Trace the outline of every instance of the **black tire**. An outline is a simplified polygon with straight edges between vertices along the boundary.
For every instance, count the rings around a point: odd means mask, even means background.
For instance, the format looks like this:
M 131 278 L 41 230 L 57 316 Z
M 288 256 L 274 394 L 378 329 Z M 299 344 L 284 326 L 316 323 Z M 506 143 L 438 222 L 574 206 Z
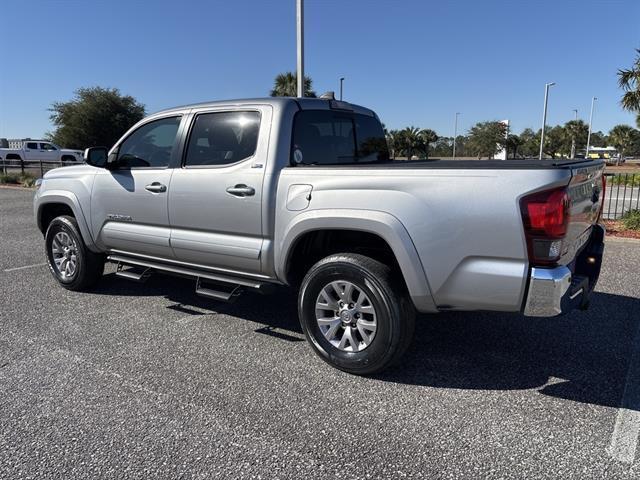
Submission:
M 307 273 L 300 288 L 298 302 L 298 311 L 301 325 L 307 339 L 316 353 L 325 361 L 338 369 L 357 375 L 368 375 L 382 370 L 397 362 L 405 352 L 412 340 L 415 320 L 415 310 L 406 292 L 402 279 L 396 278 L 390 268 L 378 261 L 363 255 L 348 253 L 341 253 L 324 258 L 314 265 Z M 331 282 L 340 280 L 350 282 L 367 295 L 376 312 L 377 330 L 370 344 L 360 351 L 351 352 L 338 348 L 327 340 L 321 331 L 316 318 L 316 302 L 322 289 Z
M 81 235 L 75 218 L 66 215 L 54 218 L 48 226 L 45 236 L 45 244 L 47 263 L 52 274 L 59 284 L 68 290 L 79 291 L 86 290 L 97 282 L 102 276 L 104 270 L 105 256 L 91 251 L 86 247 Z M 54 259 L 54 255 L 52 246 L 56 235 L 62 232 L 67 234 L 73 241 L 76 260 L 76 266 L 73 275 L 64 276 L 56 265 Z

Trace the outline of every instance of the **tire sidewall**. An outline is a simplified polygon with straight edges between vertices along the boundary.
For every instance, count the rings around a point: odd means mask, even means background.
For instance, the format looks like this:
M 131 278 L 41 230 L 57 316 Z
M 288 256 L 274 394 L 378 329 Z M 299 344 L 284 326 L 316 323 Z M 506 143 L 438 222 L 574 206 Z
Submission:
M 57 217 L 50 223 L 45 236 L 45 245 L 47 262 L 50 270 L 55 279 L 61 284 L 66 287 L 72 287 L 80 282 L 86 270 L 86 257 L 84 243 L 74 223 L 68 217 Z M 71 236 L 76 245 L 76 257 L 77 267 L 76 274 L 70 279 L 63 279 L 55 266 L 51 245 L 56 234 L 62 231 Z
M 386 363 L 389 355 L 395 333 L 392 319 L 393 311 L 390 304 L 391 300 L 385 292 L 384 288 L 372 274 L 362 267 L 346 261 L 335 261 L 312 269 L 303 282 L 299 298 L 299 315 L 302 328 L 308 340 L 314 349 L 325 361 L 338 368 L 354 373 L 364 373 L 378 369 L 378 365 Z M 354 284 L 365 292 L 375 308 L 377 325 L 376 334 L 370 345 L 358 352 L 345 352 L 332 345 L 321 332 L 316 320 L 315 309 L 316 300 L 320 292 L 328 283 L 340 280 L 345 280 Z

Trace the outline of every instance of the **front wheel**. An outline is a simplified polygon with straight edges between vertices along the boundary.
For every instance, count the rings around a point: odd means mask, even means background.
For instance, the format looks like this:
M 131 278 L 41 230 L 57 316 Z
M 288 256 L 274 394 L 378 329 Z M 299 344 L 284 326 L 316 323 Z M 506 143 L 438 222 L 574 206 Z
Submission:
M 96 283 L 103 273 L 104 267 L 104 256 L 90 251 L 86 246 L 81 235 L 75 218 L 68 216 L 59 216 L 52 220 L 47 229 L 45 236 L 46 255 L 49 268 L 55 279 L 66 289 L 77 291 L 84 290 Z
M 408 298 L 401 280 L 393 277 L 391 269 L 380 262 L 362 255 L 345 253 L 326 257 L 312 267 L 303 280 L 299 295 L 298 308 L 302 329 L 315 352 L 330 365 L 350 373 L 362 375 L 375 373 L 387 367 L 399 359 L 409 345 L 413 334 L 415 311 Z

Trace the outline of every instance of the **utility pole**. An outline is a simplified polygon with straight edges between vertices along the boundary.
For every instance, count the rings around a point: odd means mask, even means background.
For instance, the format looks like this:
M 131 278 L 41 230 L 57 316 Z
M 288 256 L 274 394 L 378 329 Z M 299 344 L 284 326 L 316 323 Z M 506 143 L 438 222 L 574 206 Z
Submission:
M 455 161 L 456 155 L 456 145 L 457 133 L 458 117 L 460 114 L 460 112 L 456 112 L 455 115 L 454 131 L 453 146 L 453 157 L 452 157 Z
M 297 39 L 297 97 L 304 97 L 304 86 L 305 82 L 304 75 L 304 0 L 296 0 Z
M 585 159 L 588 159 L 589 157 L 590 139 L 592 131 L 592 124 L 594 108 L 594 104 L 597 99 L 598 98 L 594 96 L 592 98 L 590 114 L 589 121 L 588 137 L 587 142 L 585 154 Z
M 541 138 L 539 156 L 539 160 L 542 160 L 543 156 L 543 150 L 545 133 L 547 113 L 548 95 L 549 88 L 555 84 L 554 82 L 550 82 L 545 84 L 545 93 L 544 100 L 543 115 L 543 119 L 541 133 Z
M 340 77 L 340 87 L 339 92 L 340 90 L 339 100 L 342 101 L 343 99 L 343 84 L 345 77 Z
M 575 130 L 574 128 L 574 133 L 572 137 L 572 141 L 571 152 L 570 158 L 575 159 L 576 140 L 575 135 Z M 578 111 L 577 109 L 573 109 L 574 115 L 575 113 L 575 119 L 574 119 L 577 123 L 578 117 Z

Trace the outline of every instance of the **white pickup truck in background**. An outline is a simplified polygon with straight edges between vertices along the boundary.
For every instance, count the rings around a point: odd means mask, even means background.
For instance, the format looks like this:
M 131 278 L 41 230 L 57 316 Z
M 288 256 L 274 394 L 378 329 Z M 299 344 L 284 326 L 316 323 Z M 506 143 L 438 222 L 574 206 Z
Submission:
M 83 151 L 79 150 L 64 149 L 51 142 L 43 140 L 34 140 L 28 139 L 21 142 L 23 144 L 17 148 L 0 148 L 0 159 L 7 161 L 30 162 L 53 162 L 57 163 L 66 162 L 72 162 L 83 163 Z

